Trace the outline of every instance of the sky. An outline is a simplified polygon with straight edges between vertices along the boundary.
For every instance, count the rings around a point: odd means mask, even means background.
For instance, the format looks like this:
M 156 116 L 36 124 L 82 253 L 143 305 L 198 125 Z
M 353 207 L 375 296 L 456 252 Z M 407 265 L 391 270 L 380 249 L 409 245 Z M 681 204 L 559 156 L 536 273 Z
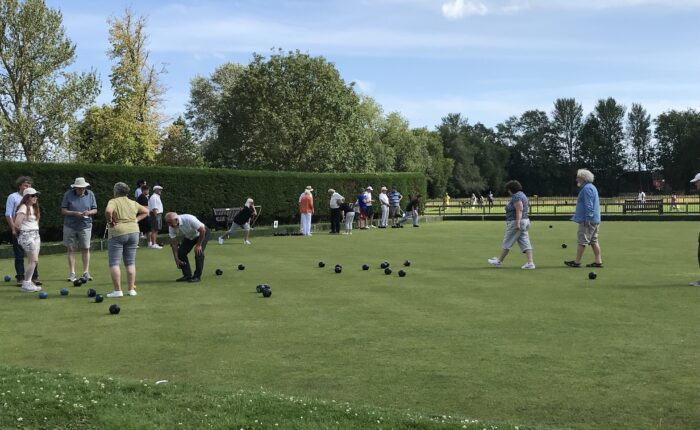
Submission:
M 448 113 L 460 113 L 472 123 L 480 122 L 491 127 L 529 109 L 539 109 L 551 113 L 556 98 L 575 98 L 589 114 L 598 99 L 612 97 L 625 106 L 640 102 L 652 116 L 671 110 L 700 109 L 700 0 L 326 0 L 277 0 L 239 1 L 231 0 L 131 1 L 45 0 L 48 5 L 62 12 L 65 31 L 76 47 L 77 58 L 70 70 L 97 70 L 103 84 L 97 103 L 109 103 L 111 99 L 108 30 L 107 19 L 122 16 L 126 8 L 147 19 L 148 47 L 152 63 L 168 71 L 160 79 L 167 89 L 162 111 L 173 118 L 184 113 L 189 98 L 190 80 L 196 76 L 209 76 L 218 66 L 228 62 L 249 63 L 253 53 L 269 55 L 273 49 L 297 50 L 332 61 L 347 84 L 354 81 L 357 91 L 375 99 L 386 112 L 399 112 L 414 127 L 435 128 Z

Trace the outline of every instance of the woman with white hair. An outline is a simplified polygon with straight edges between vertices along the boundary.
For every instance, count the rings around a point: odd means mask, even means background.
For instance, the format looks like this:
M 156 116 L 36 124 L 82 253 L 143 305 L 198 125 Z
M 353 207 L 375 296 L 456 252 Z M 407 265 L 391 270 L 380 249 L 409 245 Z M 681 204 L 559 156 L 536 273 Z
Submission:
M 600 245 L 598 241 L 599 226 L 601 222 L 601 217 L 599 197 L 597 189 L 593 184 L 594 176 L 588 169 L 578 169 L 576 177 L 576 181 L 580 189 L 577 200 L 575 213 L 571 220 L 578 223 L 577 244 L 577 252 L 575 260 L 567 261 L 563 262 L 570 267 L 580 267 L 586 245 L 590 245 L 594 254 L 594 262 L 586 265 L 586 267 L 603 267 Z
M 220 236 L 218 240 L 219 244 L 224 244 L 224 237 L 228 237 L 235 232 L 235 230 L 239 228 L 243 230 L 243 245 L 250 245 L 249 235 L 251 227 L 250 224 L 251 217 L 258 215 L 254 206 L 254 201 L 252 198 L 248 198 L 245 203 L 242 209 L 234 216 L 232 225 L 227 232 Z

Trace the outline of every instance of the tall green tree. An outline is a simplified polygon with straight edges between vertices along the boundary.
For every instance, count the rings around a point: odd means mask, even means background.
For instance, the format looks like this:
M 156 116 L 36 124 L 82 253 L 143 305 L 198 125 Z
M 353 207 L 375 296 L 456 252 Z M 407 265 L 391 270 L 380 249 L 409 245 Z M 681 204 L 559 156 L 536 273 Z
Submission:
M 652 132 L 651 131 L 651 117 L 643 107 L 639 104 L 633 103 L 627 117 L 626 130 L 627 138 L 633 153 L 633 160 L 641 182 L 641 172 L 650 167 L 651 157 L 652 152 L 651 143 Z
M 467 138 L 470 145 L 474 147 L 476 152 L 475 162 L 483 179 L 483 183 L 482 188 L 475 190 L 477 194 L 482 194 L 489 189 L 499 189 L 505 181 L 507 173 L 505 169 L 509 155 L 507 147 L 498 140 L 495 132 L 489 128 L 480 123 L 476 123 L 475 125 L 466 127 L 464 131 L 467 133 Z
M 597 182 L 602 193 L 613 196 L 619 192 L 619 180 L 624 170 L 625 160 L 624 141 L 625 137 L 624 132 L 625 107 L 617 103 L 614 98 L 598 100 L 593 113 L 588 116 L 581 132 L 581 163 L 587 166 L 595 173 Z
M 684 111 L 667 111 L 657 117 L 655 121 L 656 128 L 654 134 L 658 144 L 656 155 L 656 161 L 661 168 L 667 182 L 676 190 L 689 191 L 689 185 L 688 178 L 693 177 L 700 169 L 700 112 L 691 109 Z
M 479 168 L 475 162 L 475 157 L 477 150 L 471 143 L 468 137 L 468 120 L 464 118 L 458 113 L 451 113 L 442 118 L 442 122 L 438 127 L 438 132 L 441 138 L 444 150 L 444 157 L 453 160 L 453 169 L 452 174 L 447 184 L 447 191 L 454 196 L 465 196 L 473 192 L 477 192 L 485 187 L 486 183 L 480 174 Z
M 89 110 L 74 135 L 73 148 L 79 160 L 85 162 L 102 162 L 131 165 L 136 164 L 145 165 L 154 164 L 159 145 L 159 125 L 162 118 L 158 110 L 162 100 L 163 88 L 158 78 L 165 70 L 157 70 L 155 66 L 149 63 L 149 52 L 146 47 L 148 38 L 145 30 L 146 22 L 145 18 L 136 16 L 128 8 L 122 17 L 108 19 L 110 46 L 108 57 L 114 61 L 110 76 L 113 94 L 112 105 Z
M 344 82 L 335 66 L 322 57 L 314 57 L 297 51 L 285 53 L 279 51 L 268 58 L 255 54 L 252 61 L 237 79 L 231 91 L 224 94 L 223 103 L 225 109 L 220 113 L 217 140 L 205 149 L 205 159 L 214 166 L 256 169 L 316 171 L 352 171 L 365 172 L 374 170 L 374 161 L 370 146 L 366 139 L 364 119 L 360 111 L 360 99 L 352 86 Z
M 560 149 L 563 161 L 567 167 L 569 176 L 573 177 L 577 167 L 580 145 L 580 136 L 583 124 L 583 106 L 573 98 L 559 98 L 554 103 L 554 108 L 551 114 L 552 120 L 551 119 L 553 136 Z M 573 193 L 575 185 L 572 179 L 565 182 L 569 185 L 569 194 Z
M 189 129 L 185 121 L 181 116 L 166 129 L 160 151 L 157 156 L 157 164 L 169 166 L 192 167 L 198 167 L 203 165 L 201 146 L 195 142 Z
M 425 128 L 417 128 L 412 131 L 415 137 L 427 151 L 429 163 L 425 169 L 428 193 L 431 198 L 435 198 L 443 196 L 447 189 L 447 183 L 452 174 L 454 167 L 454 160 L 445 157 L 443 146 L 440 136 L 436 131 L 429 131 Z
M 47 7 L 43 0 L 1 0 L 0 5 L 0 158 L 5 159 L 23 158 L 29 161 L 46 161 L 50 156 L 50 148 L 63 148 L 67 141 L 66 128 L 76 121 L 76 113 L 93 102 L 100 89 L 95 71 L 80 73 L 64 71 L 75 61 L 75 47 L 68 38 L 62 25 L 62 16 L 59 11 Z

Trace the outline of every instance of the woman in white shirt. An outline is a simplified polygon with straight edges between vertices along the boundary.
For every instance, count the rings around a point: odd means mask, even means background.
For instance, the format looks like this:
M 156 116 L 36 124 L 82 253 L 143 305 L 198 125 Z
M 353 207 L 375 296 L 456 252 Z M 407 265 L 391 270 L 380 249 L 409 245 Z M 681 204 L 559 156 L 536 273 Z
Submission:
M 39 233 L 39 229 L 40 209 L 38 203 L 38 191 L 31 187 L 24 190 L 22 199 L 17 208 L 15 216 L 14 225 L 18 232 L 17 241 L 24 251 L 28 259 L 28 263 L 25 267 L 24 279 L 21 289 L 25 292 L 33 292 L 40 291 L 41 287 L 37 286 L 31 281 L 33 274 L 38 262 L 38 257 L 41 244 Z

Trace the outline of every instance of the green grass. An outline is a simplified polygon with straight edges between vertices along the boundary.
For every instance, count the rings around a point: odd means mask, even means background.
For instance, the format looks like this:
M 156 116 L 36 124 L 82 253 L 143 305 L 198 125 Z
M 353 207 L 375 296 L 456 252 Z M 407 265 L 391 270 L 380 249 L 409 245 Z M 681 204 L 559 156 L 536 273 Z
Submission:
M 40 267 L 50 298 L 44 301 L 8 285 L 0 289 L 0 362 L 7 366 L 43 369 L 148 382 L 164 379 L 190 387 L 193 393 L 267 393 L 368 407 L 399 418 L 407 410 L 426 417 L 448 415 L 508 425 L 563 428 L 700 428 L 700 333 L 700 289 L 686 285 L 700 276 L 695 258 L 697 223 L 612 222 L 603 224 L 600 235 L 606 264 L 595 281 L 587 280 L 588 270 L 566 268 L 561 262 L 575 253 L 575 223 L 535 222 L 531 232 L 538 270 L 522 272 L 523 257 L 514 252 L 500 270 L 489 267 L 485 260 L 499 252 L 503 222 L 448 222 L 425 224 L 419 229 L 357 231 L 351 236 L 278 237 L 254 238 L 252 247 L 242 247 L 238 236 L 221 247 L 213 241 L 207 251 L 207 270 L 202 284 L 184 285 L 172 282 L 178 275 L 169 250 L 139 249 L 138 297 L 107 300 L 96 305 L 84 296 L 85 287 L 72 288 L 69 297 L 58 296 L 66 270 L 65 256 L 42 257 Z M 110 289 L 104 253 L 94 253 L 92 287 L 104 292 Z M 267 300 L 254 292 L 256 284 L 271 283 L 274 295 Z M 404 259 L 413 260 L 406 279 L 395 275 Z M 383 259 L 392 262 L 395 274 L 386 277 L 378 267 Z M 116 301 L 123 307 L 120 316 L 110 316 L 106 308 Z M 293 412 L 281 416 L 283 428 L 294 428 Z M 334 428 L 332 419 L 307 427 Z M 397 421 L 382 428 L 406 428 L 405 422 Z M 332 273 L 336 262 L 344 266 L 343 274 Z M 217 266 L 225 270 L 222 278 L 212 275 Z M 245 272 L 234 269 L 240 262 L 247 265 Z M 364 262 L 373 267 L 366 273 L 360 269 Z M 319 259 L 328 263 L 324 269 L 316 267 Z M 3 261 L 9 273 L 12 260 Z

